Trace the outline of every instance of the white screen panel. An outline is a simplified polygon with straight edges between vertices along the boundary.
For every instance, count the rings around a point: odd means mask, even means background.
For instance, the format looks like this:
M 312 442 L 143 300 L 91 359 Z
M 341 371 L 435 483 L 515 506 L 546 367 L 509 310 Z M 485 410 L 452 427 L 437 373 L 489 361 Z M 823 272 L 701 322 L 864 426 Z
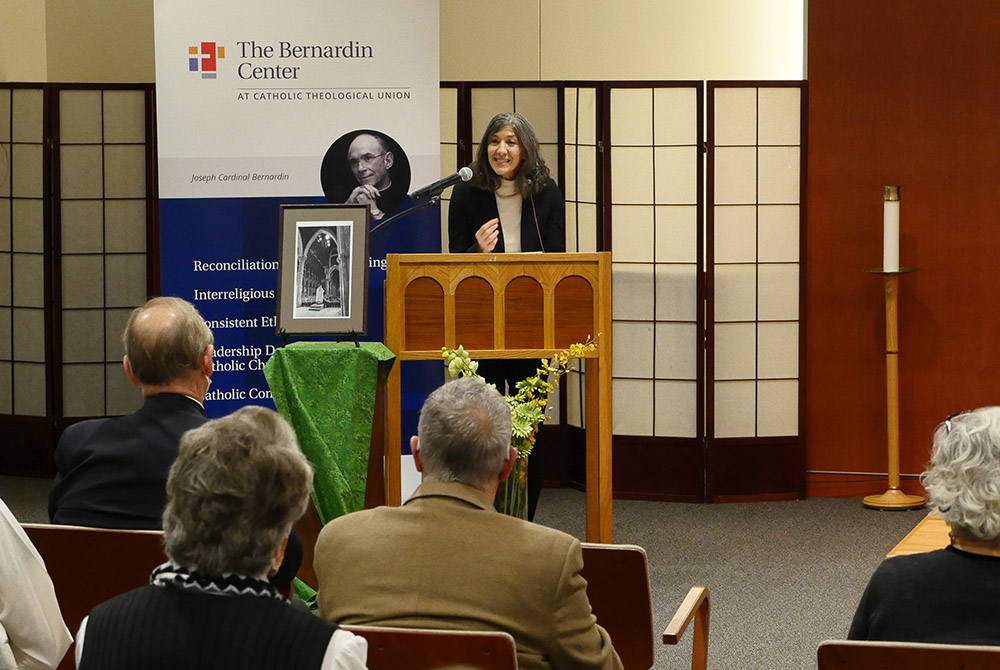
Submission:
M 654 144 L 659 145 L 696 145 L 698 140 L 697 91 L 692 88 L 656 88 L 654 92 Z
M 106 145 L 105 150 L 105 162 L 104 191 L 107 198 L 141 198 L 145 196 L 145 164 L 146 148 L 142 145 Z
M 69 417 L 103 416 L 105 412 L 104 401 L 105 394 L 104 383 L 105 366 L 103 364 L 77 365 L 68 364 L 63 366 L 63 403 L 65 415 Z
M 756 145 L 757 141 L 756 119 L 757 115 L 757 99 L 756 88 L 723 88 L 715 90 L 715 146 L 737 145 L 746 146 Z
M 757 434 L 761 436 L 792 436 L 798 434 L 798 382 L 793 380 L 784 381 L 758 381 L 758 404 Z
M 104 141 L 112 143 L 145 143 L 145 93 L 140 90 L 107 90 L 103 92 L 104 106 Z
M 713 370 L 709 370 L 715 400 L 713 435 L 719 438 L 783 436 L 797 435 L 800 315 L 799 275 L 801 210 L 799 205 L 803 155 L 800 145 L 802 92 L 798 86 L 724 87 L 714 87 L 713 203 L 712 266 L 714 291 Z
M 10 146 L 11 184 L 10 192 L 13 197 L 30 198 L 40 198 L 44 196 L 43 179 L 44 175 L 43 160 L 43 148 L 41 144 L 14 144 Z
M 44 202 L 40 199 L 13 199 L 12 204 L 12 247 L 14 251 L 23 252 L 44 253 Z
M 492 117 L 499 113 L 512 111 L 514 107 L 514 92 L 512 88 L 473 88 L 471 92 L 471 117 L 473 142 L 477 144 Z
M 759 126 L 758 136 L 760 145 L 800 145 L 801 109 L 801 91 L 797 88 L 761 88 L 758 93 L 759 115 Z
M 585 413 L 584 393 L 583 386 L 584 374 L 579 372 L 570 372 L 564 377 L 563 384 L 567 389 L 567 396 L 566 419 L 569 425 L 582 428 L 584 424 L 583 419 Z
M 17 280 L 13 283 L 12 292 L 13 303 L 15 306 L 45 308 L 44 281 L 45 272 L 44 265 L 44 256 L 40 254 L 12 254 L 12 271 Z
M 654 274 L 652 265 L 616 263 L 612 266 L 613 319 L 620 320 L 651 320 L 653 316 Z
M 765 204 L 795 204 L 799 203 L 800 167 L 800 151 L 798 147 L 760 147 L 758 151 L 758 202 Z
M 656 319 L 667 321 L 688 321 L 693 322 L 697 320 L 697 265 L 656 265 Z
M 753 265 L 727 265 L 715 267 L 715 318 L 717 322 L 734 321 L 753 321 L 756 317 L 756 283 L 757 267 Z
M 747 380 L 756 378 L 756 327 L 754 323 L 745 323 L 723 324 L 716 325 L 714 345 L 715 379 L 720 380 Z
M 611 141 L 614 146 L 648 146 L 653 144 L 652 89 L 630 88 L 616 88 L 611 91 Z
M 688 147 L 658 147 L 654 149 L 655 169 L 654 183 L 656 204 L 697 204 L 697 174 L 698 156 L 696 146 Z
M 63 357 L 66 362 L 89 362 L 104 361 L 104 346 L 103 315 L 101 311 L 95 310 L 68 310 L 63 313 Z
M 655 260 L 659 263 L 697 263 L 697 247 L 700 228 L 697 216 L 697 206 L 657 206 L 655 210 L 656 223 Z
M 72 200 L 62 202 L 61 233 L 62 247 L 63 253 L 100 253 L 103 249 L 104 209 L 102 200 Z M 145 234 L 145 223 L 143 219 L 143 237 Z
M 612 204 L 653 204 L 653 147 L 612 147 Z
M 614 379 L 613 384 L 613 434 L 624 435 L 651 436 L 653 432 L 653 381 Z
M 655 391 L 655 435 L 659 437 L 680 437 L 693 438 L 697 437 L 697 402 L 698 384 L 693 381 L 656 381 L 654 385 Z
M 720 438 L 751 436 L 755 434 L 756 422 L 756 381 L 718 381 L 714 386 L 715 437 Z
M 597 252 L 597 205 L 582 203 L 577 206 L 576 214 L 579 234 L 578 243 L 578 251 L 583 252 Z
M 752 206 L 715 207 L 714 262 L 719 263 L 754 263 L 757 259 L 757 208 Z
M 102 106 L 102 96 L 100 90 L 65 90 L 60 92 L 59 100 L 60 108 L 60 142 L 64 144 L 80 143 L 89 144 L 99 144 L 103 141 Z
M 577 188 L 577 199 L 582 202 L 596 203 L 597 197 L 597 152 L 595 146 L 582 146 L 578 147 L 577 168 L 578 177 Z
M 13 356 L 14 360 L 45 363 L 45 313 L 43 309 L 22 309 L 13 309 L 12 331 L 13 335 Z
M 579 114 L 579 124 L 575 141 L 582 145 L 596 146 L 597 90 L 593 88 L 582 88 L 577 90 Z
M 759 323 L 757 327 L 758 343 L 758 379 L 783 379 L 798 378 L 799 349 L 798 322 L 778 322 L 776 323 Z
M 104 195 L 102 180 L 103 171 L 101 146 L 81 146 L 63 146 L 60 151 L 61 161 L 61 179 L 62 197 L 67 199 L 84 198 L 91 199 L 100 198 Z
M 799 205 L 773 205 L 758 207 L 758 258 L 760 262 L 777 262 L 796 263 L 800 261 L 799 218 Z
M 656 323 L 655 334 L 655 378 L 660 379 L 671 379 L 696 380 L 698 360 L 696 353 L 698 349 L 698 331 L 696 323 L 668 323 Z
M 716 149 L 715 158 L 715 186 L 714 193 L 715 203 L 720 205 L 737 204 L 754 204 L 756 200 L 756 148 L 750 147 L 721 147 Z
M 524 87 L 515 89 L 514 110 L 529 121 L 540 143 L 547 144 L 554 144 L 559 141 L 558 130 L 558 89 L 547 87 Z M 555 163 L 550 164 L 554 169 Z
M 791 263 L 786 265 L 759 265 L 758 317 L 762 320 L 798 320 L 799 310 L 799 266 Z
M 624 322 L 620 321 L 613 324 L 613 341 L 619 344 L 613 348 L 613 369 L 615 377 L 650 378 L 652 370 L 650 364 L 654 357 L 654 348 L 653 344 L 654 324 L 650 322 Z
M 41 363 L 13 363 L 13 381 L 14 397 L 13 410 L 15 414 L 33 416 L 46 416 L 46 408 L 45 365 Z
M 648 206 L 618 205 L 612 207 L 612 260 L 627 262 L 653 262 L 654 234 L 653 208 Z

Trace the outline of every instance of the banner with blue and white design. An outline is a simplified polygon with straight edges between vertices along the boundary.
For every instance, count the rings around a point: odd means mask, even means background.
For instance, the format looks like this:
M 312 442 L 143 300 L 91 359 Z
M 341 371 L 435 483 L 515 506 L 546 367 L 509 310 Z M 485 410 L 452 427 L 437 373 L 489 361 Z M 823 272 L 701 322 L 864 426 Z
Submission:
M 215 375 L 205 406 L 208 416 L 222 416 L 246 404 L 273 405 L 261 369 L 280 341 L 275 334 L 279 208 L 281 204 L 343 202 L 367 203 L 376 221 L 406 207 L 409 193 L 439 177 L 439 0 L 387 0 L 363 4 L 346 0 L 289 0 L 279 3 L 250 3 L 233 0 L 154 0 L 157 132 L 162 292 L 192 301 L 215 332 Z M 440 252 L 440 221 L 437 207 L 411 214 L 374 233 L 370 240 L 367 340 L 383 339 L 383 287 L 386 252 Z M 404 412 L 423 398 L 418 390 L 410 401 L 404 387 Z

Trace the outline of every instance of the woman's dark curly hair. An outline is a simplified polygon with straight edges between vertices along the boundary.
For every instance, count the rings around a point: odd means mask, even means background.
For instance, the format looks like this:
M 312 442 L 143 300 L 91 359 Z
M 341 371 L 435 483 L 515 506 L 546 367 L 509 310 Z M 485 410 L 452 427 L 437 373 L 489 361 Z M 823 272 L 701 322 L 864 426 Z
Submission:
M 474 160 L 471 166 L 473 172 L 472 185 L 494 192 L 500 185 L 501 177 L 495 173 L 489 163 L 487 151 L 491 137 L 505 126 L 509 126 L 514 130 L 521 148 L 521 160 L 515 172 L 515 184 L 518 191 L 522 196 L 526 197 L 540 192 L 550 177 L 549 169 L 541 155 L 538 139 L 530 124 L 521 116 L 515 113 L 500 113 L 491 119 L 482 137 Z

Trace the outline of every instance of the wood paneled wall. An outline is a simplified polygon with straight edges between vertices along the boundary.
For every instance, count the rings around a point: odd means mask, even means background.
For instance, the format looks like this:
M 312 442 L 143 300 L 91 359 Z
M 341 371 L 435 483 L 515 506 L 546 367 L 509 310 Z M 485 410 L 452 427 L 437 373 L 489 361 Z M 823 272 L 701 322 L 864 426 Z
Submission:
M 993 0 L 967 0 L 959 5 L 935 0 L 811 0 L 808 12 L 808 76 L 810 90 L 808 180 L 808 278 L 806 422 L 809 471 L 886 472 L 885 328 L 882 280 L 862 270 L 882 265 L 882 186 L 901 185 L 901 265 L 920 268 L 901 279 L 899 309 L 901 473 L 920 473 L 928 462 L 932 431 L 945 416 L 964 409 L 1000 403 L 1000 93 L 1000 4 Z M 810 494 L 875 493 L 885 484 L 812 484 Z M 860 479 L 811 473 L 812 482 Z

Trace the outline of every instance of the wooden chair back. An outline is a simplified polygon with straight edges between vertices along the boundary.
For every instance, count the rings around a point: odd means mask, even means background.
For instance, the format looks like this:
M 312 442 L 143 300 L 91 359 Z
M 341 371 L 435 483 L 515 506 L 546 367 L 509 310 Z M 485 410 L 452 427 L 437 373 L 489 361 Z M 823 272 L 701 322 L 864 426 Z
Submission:
M 363 637 L 368 641 L 367 670 L 422 670 L 455 669 L 459 668 L 481 670 L 517 670 L 517 662 L 515 644 L 511 635 L 505 632 L 465 631 L 390 628 L 378 626 L 344 625 L 343 628 Z
M 643 548 L 635 545 L 618 545 L 582 543 L 584 566 L 582 574 L 587 581 L 587 594 L 598 623 L 607 630 L 626 670 L 648 670 L 654 663 L 654 644 L 649 577 L 646 554 Z
M 99 529 L 57 525 L 24 523 L 22 527 L 42 557 L 52 581 L 65 623 L 74 637 L 82 620 L 95 606 L 112 597 L 148 583 L 151 571 L 167 560 L 163 548 L 161 531 Z M 73 668 L 73 647 L 71 647 L 59 668 Z
M 821 643 L 817 652 L 818 670 L 882 670 L 890 668 L 904 668 L 908 670 L 993 670 L 1000 667 L 1000 646 L 984 646 L 895 642 L 843 641 L 827 640 Z

